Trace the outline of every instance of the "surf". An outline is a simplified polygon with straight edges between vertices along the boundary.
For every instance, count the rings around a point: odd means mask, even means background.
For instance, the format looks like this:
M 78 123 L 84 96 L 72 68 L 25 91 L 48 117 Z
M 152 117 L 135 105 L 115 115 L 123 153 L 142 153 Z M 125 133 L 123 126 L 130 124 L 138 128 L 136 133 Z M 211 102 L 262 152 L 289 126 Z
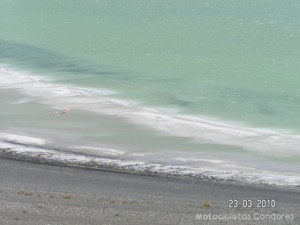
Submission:
M 287 132 L 281 132 L 274 130 L 263 128 L 256 128 L 241 126 L 234 123 L 223 122 L 199 116 L 182 115 L 140 105 L 136 102 L 132 102 L 121 99 L 117 99 L 110 93 L 106 91 L 57 83 L 48 78 L 41 76 L 28 74 L 17 71 L 1 66 L 0 71 L 0 88 L 5 89 L 13 89 L 26 96 L 30 96 L 40 103 L 47 105 L 54 110 L 68 108 L 88 111 L 104 115 L 109 115 L 127 119 L 133 123 L 145 126 L 158 131 L 171 135 L 192 138 L 196 140 L 228 145 L 238 146 L 248 151 L 267 152 L 271 154 L 300 155 L 298 148 L 300 145 L 300 135 Z

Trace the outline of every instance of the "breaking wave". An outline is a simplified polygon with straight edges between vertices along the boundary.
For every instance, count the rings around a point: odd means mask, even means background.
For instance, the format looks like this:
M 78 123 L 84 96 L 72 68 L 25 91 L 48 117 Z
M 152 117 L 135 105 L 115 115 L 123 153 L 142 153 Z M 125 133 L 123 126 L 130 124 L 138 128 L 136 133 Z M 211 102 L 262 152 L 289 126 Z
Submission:
M 179 166 L 155 163 L 149 163 L 141 161 L 120 159 L 113 157 L 102 157 L 91 155 L 64 151 L 58 150 L 54 150 L 50 147 L 46 145 L 44 141 L 40 139 L 22 137 L 18 140 L 16 136 L 8 141 L 7 135 L 0 143 L 0 156 L 1 158 L 41 163 L 64 166 L 68 166 L 91 169 L 107 170 L 111 171 L 133 173 L 147 175 L 174 176 L 189 177 L 196 179 L 218 181 L 228 181 L 249 184 L 258 184 L 274 186 L 284 188 L 290 188 L 295 189 L 300 187 L 300 177 L 295 174 L 275 174 L 269 171 L 261 171 L 253 169 L 243 170 L 233 168 L 233 170 L 219 170 L 205 167 L 197 168 L 186 166 Z M 25 140 L 24 144 L 18 143 Z M 115 152 L 119 152 L 118 150 L 114 150 Z

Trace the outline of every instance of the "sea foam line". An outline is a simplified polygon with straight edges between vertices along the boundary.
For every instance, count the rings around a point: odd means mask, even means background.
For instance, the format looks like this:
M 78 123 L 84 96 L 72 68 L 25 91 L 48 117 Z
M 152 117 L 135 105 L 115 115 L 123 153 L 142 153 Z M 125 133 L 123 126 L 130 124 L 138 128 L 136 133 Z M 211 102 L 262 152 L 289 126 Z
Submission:
M 295 174 L 274 174 L 268 171 L 243 171 L 231 170 L 233 171 L 216 170 L 209 168 L 196 168 L 184 166 L 165 165 L 156 163 L 149 163 L 138 161 L 98 157 L 94 156 L 53 150 L 30 146 L 4 142 L 0 142 L 0 158 L 10 159 L 34 162 L 76 167 L 93 169 L 97 169 L 142 174 L 147 175 L 176 176 L 191 177 L 195 179 L 208 180 L 231 181 L 242 183 L 255 184 L 262 184 L 285 188 L 296 188 L 300 187 L 300 177 Z
M 36 145 L 45 145 L 47 141 L 44 139 L 33 137 L 24 136 L 20 135 L 5 133 L 0 132 L 0 136 L 2 141 L 11 142 L 19 143 L 19 144 Z
M 261 129 L 246 127 L 204 119 L 200 117 L 181 115 L 163 112 L 152 108 L 143 107 L 139 105 L 111 98 L 89 89 L 56 83 L 38 76 L 25 74 L 9 69 L 0 67 L 0 88 L 5 88 L 14 89 L 18 91 L 22 94 L 35 97 L 41 103 L 46 104 L 56 109 L 60 109 L 66 107 L 73 109 L 84 110 L 106 115 L 111 115 L 125 118 L 136 124 L 145 125 L 152 128 L 172 135 L 193 138 L 197 140 L 201 140 L 210 141 L 214 143 L 238 146 L 249 150 L 262 151 L 274 154 L 280 153 L 291 156 L 300 156 L 300 152 L 298 146 L 300 146 L 300 135 L 284 133 L 266 129 Z

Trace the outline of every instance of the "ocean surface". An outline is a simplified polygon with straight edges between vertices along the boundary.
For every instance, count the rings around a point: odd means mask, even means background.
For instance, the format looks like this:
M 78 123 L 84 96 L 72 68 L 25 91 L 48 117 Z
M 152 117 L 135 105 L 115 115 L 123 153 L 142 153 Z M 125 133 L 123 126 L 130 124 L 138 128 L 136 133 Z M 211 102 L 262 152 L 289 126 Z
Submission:
M 50 0 L 0 0 L 0 156 L 22 159 L 62 161 L 75 164 L 104 165 L 114 168 L 168 174 L 180 174 L 199 177 L 267 184 L 300 188 L 300 2 L 291 0 L 285 1 L 269 0 L 253 1 L 241 0 L 231 1 L 211 0 L 207 1 L 183 0 Z M 70 113 L 62 114 L 64 108 L 70 109 Z

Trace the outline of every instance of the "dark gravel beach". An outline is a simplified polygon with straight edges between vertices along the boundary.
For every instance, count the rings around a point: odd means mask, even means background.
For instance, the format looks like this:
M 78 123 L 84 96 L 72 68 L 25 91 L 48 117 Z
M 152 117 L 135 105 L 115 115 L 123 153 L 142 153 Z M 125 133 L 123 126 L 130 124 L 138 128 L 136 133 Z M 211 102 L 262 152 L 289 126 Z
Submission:
M 186 179 L 168 178 L 136 175 L 95 170 L 90 170 L 67 167 L 61 167 L 10 160 L 0 159 L 0 215 L 1 225 L 20 224 L 24 225 L 63 224 L 189 224 L 295 224 L 300 224 L 300 192 L 263 187 L 256 187 Z M 276 199 L 276 208 L 257 208 L 257 199 Z M 241 204 L 238 208 L 229 208 L 230 199 L 238 199 Z M 242 207 L 242 201 L 246 199 L 251 200 L 254 206 L 250 208 Z

